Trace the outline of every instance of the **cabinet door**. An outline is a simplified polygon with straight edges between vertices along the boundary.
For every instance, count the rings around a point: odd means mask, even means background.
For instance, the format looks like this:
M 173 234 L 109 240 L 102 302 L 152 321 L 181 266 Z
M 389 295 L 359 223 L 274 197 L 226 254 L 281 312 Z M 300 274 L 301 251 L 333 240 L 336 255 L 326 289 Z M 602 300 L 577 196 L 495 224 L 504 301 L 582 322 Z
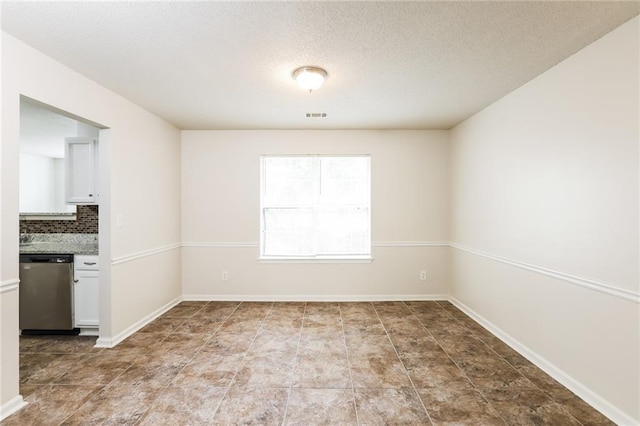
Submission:
M 99 284 L 99 271 L 76 271 L 74 278 L 74 307 L 75 327 L 97 327 L 99 324 L 99 306 L 98 302 Z
M 86 137 L 73 137 L 65 139 L 65 171 L 66 195 L 65 199 L 68 204 L 98 204 L 97 171 L 97 139 Z

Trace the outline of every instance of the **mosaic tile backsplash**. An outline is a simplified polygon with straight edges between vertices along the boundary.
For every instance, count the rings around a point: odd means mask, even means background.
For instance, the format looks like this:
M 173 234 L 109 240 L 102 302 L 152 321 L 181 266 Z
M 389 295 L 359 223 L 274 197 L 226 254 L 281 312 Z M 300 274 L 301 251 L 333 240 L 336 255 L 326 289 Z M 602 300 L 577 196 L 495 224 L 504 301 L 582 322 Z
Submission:
M 98 214 L 99 210 L 97 205 L 79 205 L 77 208 L 77 220 L 40 220 L 36 221 L 20 220 L 20 233 L 60 233 L 83 234 L 98 234 Z

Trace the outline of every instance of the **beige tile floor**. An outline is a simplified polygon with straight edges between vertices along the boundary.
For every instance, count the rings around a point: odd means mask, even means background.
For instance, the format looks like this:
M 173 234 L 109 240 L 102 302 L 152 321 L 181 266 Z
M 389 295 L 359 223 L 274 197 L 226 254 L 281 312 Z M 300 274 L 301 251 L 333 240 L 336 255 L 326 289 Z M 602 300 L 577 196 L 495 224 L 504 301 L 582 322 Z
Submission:
M 94 349 L 95 339 L 83 337 L 22 337 L 20 344 L 20 391 L 30 404 L 4 421 L 2 425 L 70 425 L 93 424 L 168 425 L 242 424 L 355 425 L 409 424 L 532 425 L 600 425 L 612 423 L 448 302 L 285 303 L 183 302 L 113 349 Z

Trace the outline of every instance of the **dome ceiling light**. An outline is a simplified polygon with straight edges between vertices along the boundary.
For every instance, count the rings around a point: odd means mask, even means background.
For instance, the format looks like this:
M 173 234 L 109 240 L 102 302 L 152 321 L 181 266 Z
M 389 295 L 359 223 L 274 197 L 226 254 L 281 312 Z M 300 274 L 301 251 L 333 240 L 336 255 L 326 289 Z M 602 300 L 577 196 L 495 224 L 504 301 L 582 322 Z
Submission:
M 320 88 L 328 74 L 324 69 L 318 67 L 308 66 L 304 66 L 294 70 L 292 76 L 296 81 L 302 88 L 311 92 Z

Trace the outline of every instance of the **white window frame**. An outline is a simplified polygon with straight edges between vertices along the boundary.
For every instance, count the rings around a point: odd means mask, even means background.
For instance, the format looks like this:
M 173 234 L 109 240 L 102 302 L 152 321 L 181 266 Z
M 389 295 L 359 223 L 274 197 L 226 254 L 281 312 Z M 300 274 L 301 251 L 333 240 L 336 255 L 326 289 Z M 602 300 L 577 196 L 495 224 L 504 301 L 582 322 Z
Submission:
M 261 263 L 370 263 L 373 259 L 371 249 L 371 230 L 372 226 L 371 219 L 371 159 L 370 155 L 324 155 L 316 154 L 300 155 L 293 154 L 291 155 L 261 155 L 260 160 L 260 210 L 259 214 L 260 218 L 260 255 L 258 259 Z M 316 183 L 316 189 L 320 189 L 320 159 L 325 158 L 366 157 L 368 161 L 368 206 L 367 204 L 369 225 L 368 242 L 369 253 L 357 254 L 305 255 L 264 255 L 265 233 L 265 225 L 264 221 L 265 213 L 265 208 L 274 207 L 265 205 L 265 158 L 281 158 L 304 157 L 313 157 L 318 159 L 314 166 L 314 180 Z M 314 195 L 314 202 L 313 207 L 318 206 L 318 190 Z

